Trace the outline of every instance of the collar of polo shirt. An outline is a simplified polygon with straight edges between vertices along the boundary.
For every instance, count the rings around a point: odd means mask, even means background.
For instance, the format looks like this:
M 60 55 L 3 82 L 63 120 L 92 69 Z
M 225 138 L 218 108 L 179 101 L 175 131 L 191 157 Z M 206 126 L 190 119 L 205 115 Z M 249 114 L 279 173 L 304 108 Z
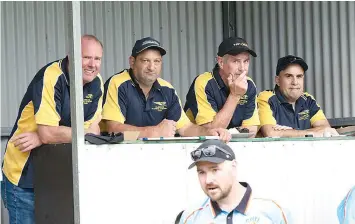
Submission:
M 213 69 L 212 74 L 212 75 L 215 81 L 216 81 L 219 88 L 219 89 L 223 89 L 224 88 L 228 89 L 228 88 L 225 84 L 220 75 L 219 72 L 220 69 L 218 64 L 217 63 Z
M 248 204 L 251 198 L 252 189 L 251 188 L 249 184 L 245 182 L 240 182 L 241 185 L 245 187 L 246 187 L 246 191 L 241 201 L 240 202 L 230 213 L 236 211 L 245 215 L 246 215 L 246 212 Z M 210 201 L 214 215 L 214 217 L 215 217 L 222 212 L 222 211 L 217 202 L 213 201 L 210 200 Z

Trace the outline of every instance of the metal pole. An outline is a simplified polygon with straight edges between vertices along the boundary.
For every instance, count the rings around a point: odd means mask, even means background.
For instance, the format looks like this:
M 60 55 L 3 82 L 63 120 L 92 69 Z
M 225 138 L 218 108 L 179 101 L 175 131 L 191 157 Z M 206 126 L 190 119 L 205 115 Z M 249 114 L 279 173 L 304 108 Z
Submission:
M 74 224 L 80 224 L 80 212 L 79 189 L 79 181 L 78 158 L 78 151 L 84 149 L 84 136 L 83 91 L 82 69 L 81 50 L 81 32 L 80 9 L 80 1 L 69 2 L 69 25 L 68 23 L 69 30 L 68 34 L 69 50 L 69 62 L 70 82 L 71 116 L 72 138 L 72 157 L 73 179 L 73 189 L 74 211 Z
M 2 29 L 2 8 L 1 10 L 2 1 L 0 1 L 0 49 L 2 49 L 1 43 Z M 2 53 L 1 51 L 0 58 L 0 87 L 1 85 L 1 79 L 3 78 L 3 74 L 1 68 L 1 63 L 2 59 L 1 57 Z M 3 211 L 3 207 L 1 202 L 0 204 L 0 224 L 2 223 Z M 2 155 L 3 150 L 4 149 L 0 148 L 0 161 L 2 161 Z M 0 112 L 0 127 L 2 127 L 1 125 L 2 121 L 1 123 L 2 118 L 1 113 L 1 109 Z M 1 107 L 2 105 L 2 95 L 1 93 L 0 102 Z M 0 181 L 2 181 L 2 174 L 0 174 Z M 0 192 L 1 190 L 1 185 L 0 187 Z M 1 144 L 0 146 L 1 148 Z

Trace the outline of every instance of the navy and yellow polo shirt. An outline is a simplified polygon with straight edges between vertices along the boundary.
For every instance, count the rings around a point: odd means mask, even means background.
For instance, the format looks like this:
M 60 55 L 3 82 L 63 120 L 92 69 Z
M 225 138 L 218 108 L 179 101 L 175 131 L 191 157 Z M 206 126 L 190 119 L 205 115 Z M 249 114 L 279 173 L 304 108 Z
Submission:
M 103 109 L 102 119 L 105 120 L 116 121 L 123 124 L 127 124 L 139 127 L 152 126 L 158 125 L 162 120 L 167 119 L 177 121 L 177 129 L 179 129 L 187 124 L 189 121 L 182 108 L 180 100 L 172 85 L 163 79 L 159 78 L 155 81 L 151 89 L 147 98 L 145 96 L 139 85 L 135 80 L 131 68 L 114 75 L 107 80 L 105 84 L 105 89 Z
M 43 67 L 35 76 L 29 85 L 20 105 L 18 115 L 10 136 L 16 135 L 27 132 L 33 132 L 37 130 L 37 124 L 52 126 L 71 126 L 70 105 L 70 98 L 69 75 L 67 68 L 68 62 L 68 57 L 52 62 Z M 22 188 L 33 188 L 33 168 L 31 152 L 22 152 L 9 141 L 6 147 L 3 164 L 3 172 L 10 182 Z M 83 88 L 84 118 L 84 125 L 87 129 L 93 121 L 101 114 L 102 109 L 103 87 L 103 81 L 99 74 L 92 82 L 85 84 Z
M 317 121 L 322 120 L 327 120 L 323 112 L 320 107 L 317 103 L 313 96 L 305 92 L 295 103 L 295 111 L 293 108 L 292 104 L 289 104 L 284 97 L 277 86 L 276 86 L 274 90 L 270 90 L 264 91 L 260 93 L 257 99 L 261 126 L 269 124 L 272 125 L 277 125 L 275 124 L 291 127 L 298 130 L 305 130 L 311 128 L 313 124 Z
M 184 109 L 190 120 L 198 125 L 202 125 L 213 121 L 216 115 L 223 107 L 229 95 L 229 88 L 224 83 L 219 74 L 219 68 L 217 64 L 212 72 L 206 72 L 196 77 L 191 86 L 186 97 L 186 103 Z M 256 98 L 257 90 L 255 84 L 252 79 L 247 77 L 248 87 L 247 92 L 240 99 L 230 123 L 227 129 L 242 126 L 256 126 L 260 124 L 258 115 Z
M 180 224 L 211 224 L 209 223 L 218 224 L 254 224 L 258 223 L 263 224 L 284 224 L 291 223 L 291 218 L 288 210 L 284 209 L 274 201 L 269 199 L 257 198 L 252 197 L 252 191 L 250 186 L 246 183 L 240 183 L 246 188 L 246 192 L 238 205 L 231 211 L 225 211 L 221 209 L 217 203 L 208 198 L 198 207 L 186 209 L 182 215 L 180 220 Z

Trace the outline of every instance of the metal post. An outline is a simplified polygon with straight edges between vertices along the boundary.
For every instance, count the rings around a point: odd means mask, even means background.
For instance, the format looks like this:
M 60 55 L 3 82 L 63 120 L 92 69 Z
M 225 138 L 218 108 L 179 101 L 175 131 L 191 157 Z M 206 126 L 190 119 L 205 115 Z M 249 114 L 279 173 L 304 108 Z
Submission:
M 78 158 L 78 151 L 84 149 L 84 136 L 83 91 L 82 69 L 81 48 L 81 32 L 80 9 L 80 1 L 73 1 L 68 3 L 69 15 L 68 27 L 69 29 L 68 35 L 69 49 L 69 62 L 70 82 L 71 116 L 72 138 L 72 156 L 73 178 L 73 189 L 74 211 L 74 224 L 80 224 L 80 212 L 79 191 Z
M 1 11 L 2 13 L 1 4 L 2 6 L 2 1 L 0 1 L 0 49 L 2 49 L 1 43 L 2 29 L 1 24 L 2 26 L 2 16 Z M 0 224 L 2 223 L 3 211 L 3 207 L 1 202 L 0 204 Z M 1 79 L 3 78 L 3 74 L 1 68 L 1 53 L 0 55 L 0 87 L 1 85 Z M 4 149 L 0 148 L 0 161 L 2 161 L 2 154 L 3 150 Z M 0 128 L 1 126 L 2 121 L 1 123 L 2 118 L 1 113 L 1 109 L 0 112 Z M 2 105 L 2 100 L 0 96 L 0 105 Z M 2 174 L 0 174 L 0 181 L 2 181 Z M 1 185 L 0 187 L 0 192 L 1 190 Z M 0 146 L 1 148 L 1 144 Z M 1 199 L 0 201 L 2 201 Z

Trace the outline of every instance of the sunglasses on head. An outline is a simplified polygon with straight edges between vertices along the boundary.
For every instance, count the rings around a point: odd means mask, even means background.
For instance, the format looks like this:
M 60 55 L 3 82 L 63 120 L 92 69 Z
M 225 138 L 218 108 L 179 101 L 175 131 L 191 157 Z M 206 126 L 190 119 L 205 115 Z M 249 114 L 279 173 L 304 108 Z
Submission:
M 193 161 L 195 161 L 200 158 L 201 158 L 202 154 L 207 157 L 213 157 L 216 153 L 218 149 L 220 151 L 227 155 L 232 156 L 229 152 L 220 147 L 213 145 L 203 148 L 199 149 L 197 149 L 191 152 L 191 156 Z

